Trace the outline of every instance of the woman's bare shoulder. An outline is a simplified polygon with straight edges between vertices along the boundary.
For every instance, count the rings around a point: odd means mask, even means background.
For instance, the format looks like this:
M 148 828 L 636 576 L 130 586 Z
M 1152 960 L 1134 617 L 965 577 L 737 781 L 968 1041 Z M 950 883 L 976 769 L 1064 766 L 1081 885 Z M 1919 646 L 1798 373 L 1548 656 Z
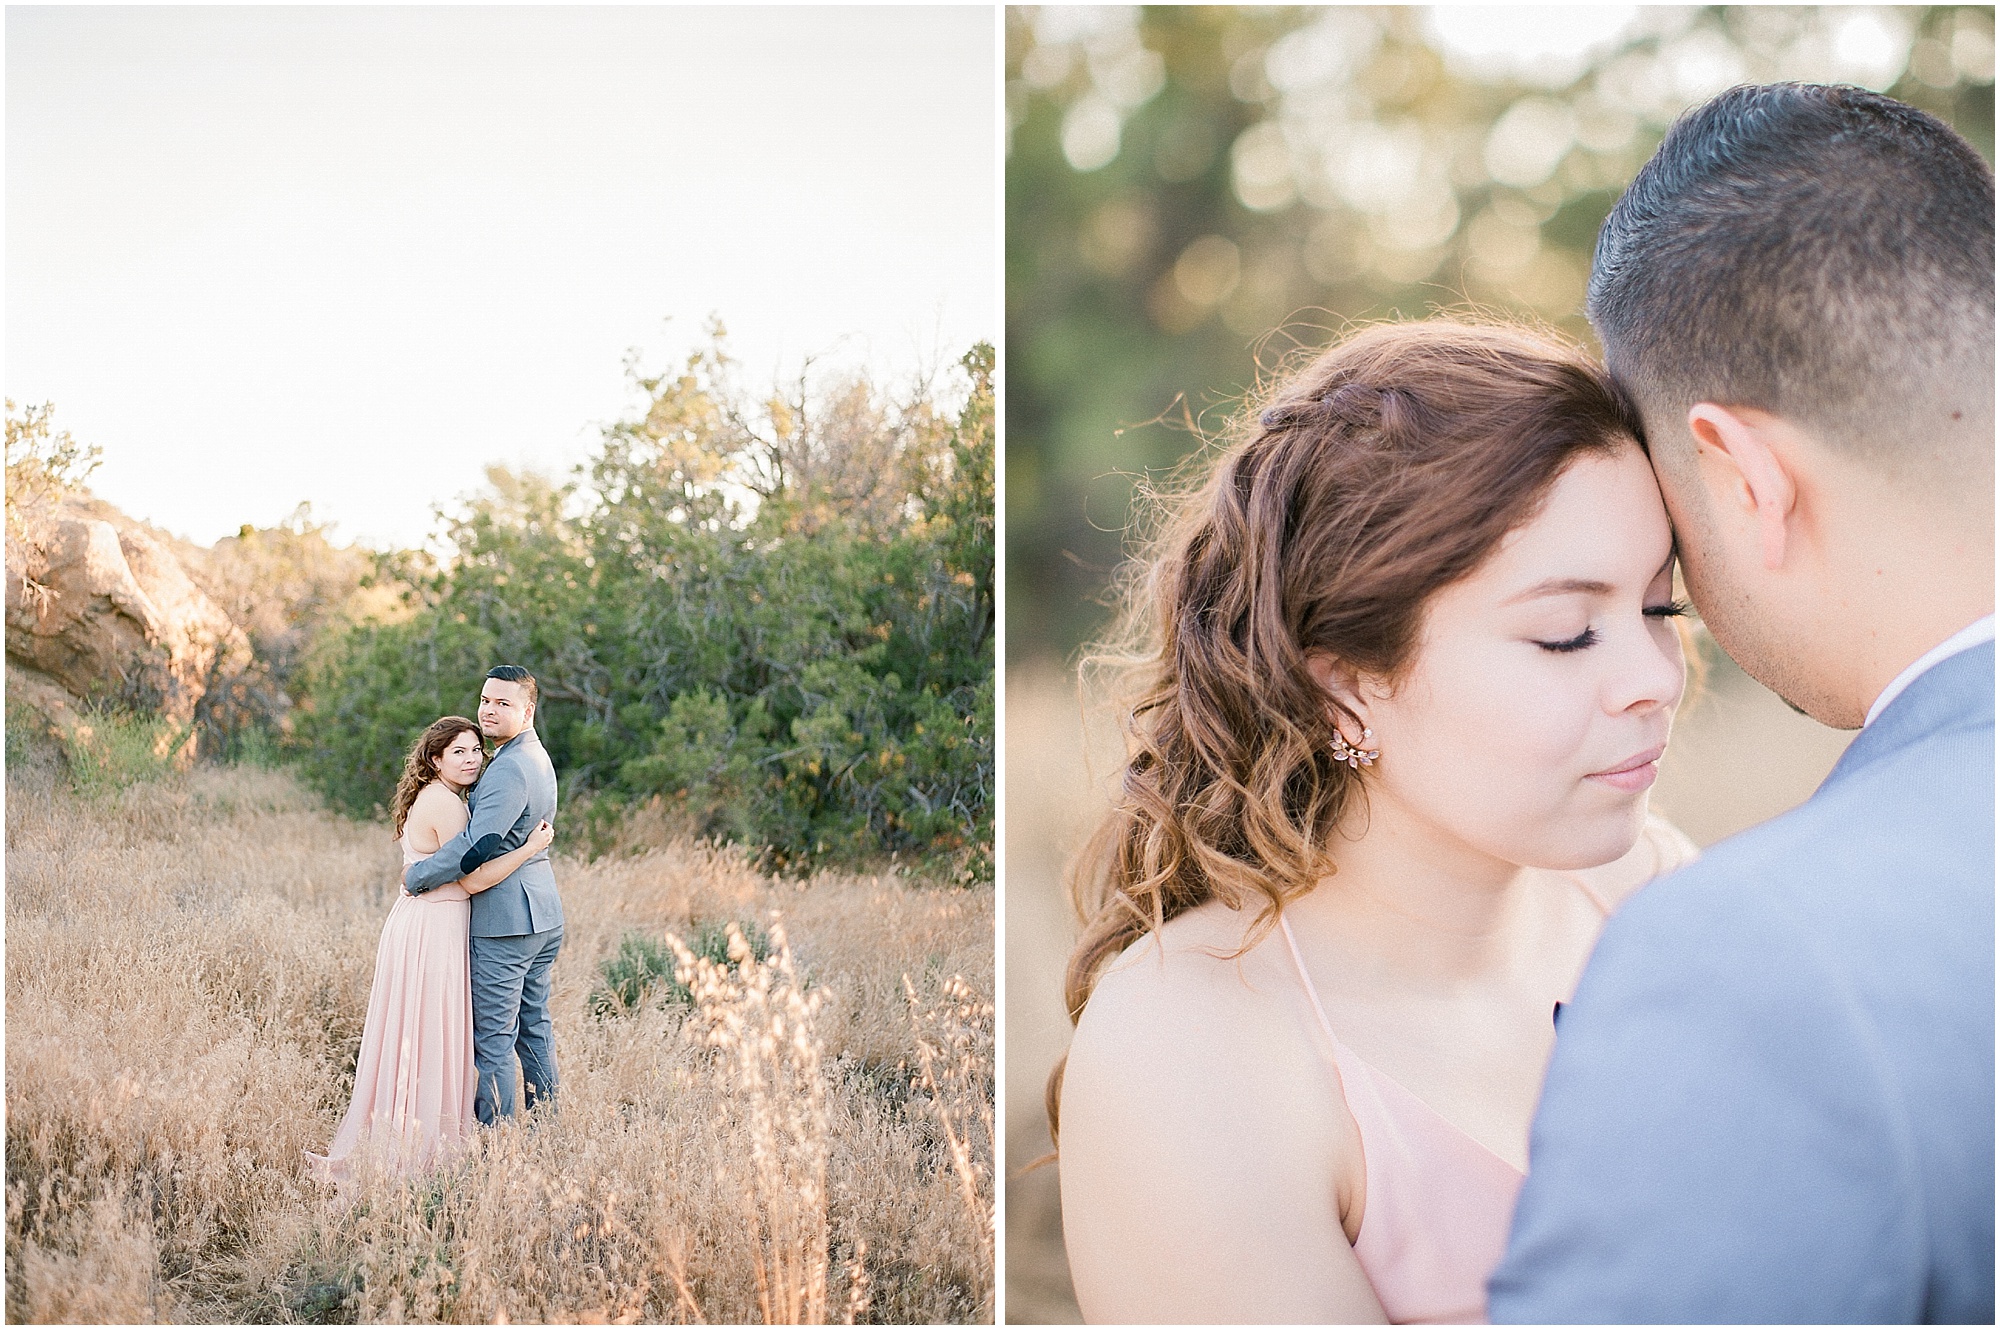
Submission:
M 1065 1232 L 1079 1299 L 1096 1318 L 1125 1320 L 1233 1319 L 1308 1320 L 1381 1319 L 1342 1229 L 1360 1178 L 1358 1136 L 1345 1109 L 1337 1076 L 1315 1038 L 1314 1018 L 1278 937 L 1254 929 L 1255 913 L 1211 904 L 1181 916 L 1108 963 L 1081 1016 L 1062 1083 L 1060 1148 Z
M 467 817 L 463 802 L 441 781 L 433 781 L 421 789 L 412 803 L 406 822 L 406 836 L 410 830 L 419 828 L 436 833 L 440 843 L 463 828 Z
M 1172 919 L 1160 930 L 1143 935 L 1102 968 L 1087 1011 L 1094 1009 L 1105 1019 L 1176 1025 L 1180 1018 L 1219 1000 L 1231 1005 L 1253 999 L 1250 978 L 1268 967 L 1261 947 L 1245 947 L 1253 940 L 1254 918 L 1252 910 L 1233 910 L 1212 900 Z
M 1194 1084 L 1291 1084 L 1316 1061 L 1306 1012 L 1294 978 L 1279 962 L 1276 939 L 1256 929 L 1254 910 L 1233 911 L 1214 901 L 1174 918 L 1160 931 L 1141 938 L 1105 966 L 1080 1017 L 1070 1053 L 1069 1072 L 1080 1089 L 1097 1087 L 1119 1099 L 1137 1095 L 1151 1102 L 1151 1110 L 1170 1120 L 1190 1104 L 1185 1092 Z
M 463 809 L 462 801 L 441 781 L 434 780 L 420 789 L 412 805 L 413 808 L 423 808 L 427 810 Z

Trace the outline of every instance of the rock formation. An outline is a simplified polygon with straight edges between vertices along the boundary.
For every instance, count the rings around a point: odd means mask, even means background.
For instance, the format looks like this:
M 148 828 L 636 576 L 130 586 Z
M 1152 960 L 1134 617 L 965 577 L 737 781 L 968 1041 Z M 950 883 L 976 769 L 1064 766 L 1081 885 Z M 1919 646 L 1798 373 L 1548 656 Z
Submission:
M 70 497 L 24 518 L 6 537 L 6 644 L 8 661 L 45 677 L 74 697 L 111 701 L 162 715 L 178 726 L 190 725 L 208 692 L 243 675 L 252 666 L 252 649 L 244 633 L 192 580 L 168 544 L 107 504 Z

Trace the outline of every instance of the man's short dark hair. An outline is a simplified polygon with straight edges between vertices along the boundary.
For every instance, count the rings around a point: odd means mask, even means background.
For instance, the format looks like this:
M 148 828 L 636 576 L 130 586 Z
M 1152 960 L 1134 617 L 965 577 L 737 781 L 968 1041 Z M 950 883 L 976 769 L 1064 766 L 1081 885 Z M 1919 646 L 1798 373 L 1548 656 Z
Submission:
M 1940 434 L 1991 436 L 1994 305 L 1994 190 L 1992 169 L 1954 129 L 1914 107 L 1859 88 L 1790 83 L 1734 88 L 1681 116 L 1606 219 L 1597 243 L 1587 307 L 1615 375 L 1656 428 L 1700 401 L 1759 408 L 1803 423 L 1893 474 L 1939 477 L 1964 460 L 1937 456 Z
M 533 675 L 520 665 L 502 664 L 491 668 L 485 678 L 501 680 L 520 685 L 526 689 L 528 703 L 532 706 L 536 704 L 538 695 L 537 683 Z

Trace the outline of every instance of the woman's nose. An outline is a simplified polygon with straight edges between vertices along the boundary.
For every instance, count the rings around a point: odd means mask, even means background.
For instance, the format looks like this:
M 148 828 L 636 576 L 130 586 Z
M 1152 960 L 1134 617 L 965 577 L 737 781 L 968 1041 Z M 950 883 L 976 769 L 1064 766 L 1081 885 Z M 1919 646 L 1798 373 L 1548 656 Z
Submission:
M 1659 632 L 1649 623 L 1646 631 L 1623 651 L 1609 697 L 1610 709 L 1615 712 L 1676 707 L 1685 690 L 1686 666 L 1680 636 L 1676 631 Z

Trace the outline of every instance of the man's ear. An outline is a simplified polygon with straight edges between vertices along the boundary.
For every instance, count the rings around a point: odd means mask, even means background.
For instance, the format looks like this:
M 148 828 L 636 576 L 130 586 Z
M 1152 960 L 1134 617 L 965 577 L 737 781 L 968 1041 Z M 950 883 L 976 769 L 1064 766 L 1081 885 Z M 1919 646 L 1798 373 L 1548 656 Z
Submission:
M 1782 419 L 1755 408 L 1726 406 L 1703 401 L 1690 409 L 1687 424 L 1697 443 L 1697 468 L 1714 501 L 1726 511 L 1732 510 L 1754 521 L 1760 537 L 1765 568 L 1775 571 L 1785 564 L 1790 524 L 1799 495 L 1793 470 L 1799 443 L 1796 431 Z
M 1368 709 L 1360 676 L 1331 653 L 1318 650 L 1309 650 L 1306 654 L 1307 670 L 1329 699 L 1328 714 L 1348 743 L 1357 747 L 1363 746 L 1363 735 L 1354 722 L 1358 719 L 1360 728 L 1368 725 Z

